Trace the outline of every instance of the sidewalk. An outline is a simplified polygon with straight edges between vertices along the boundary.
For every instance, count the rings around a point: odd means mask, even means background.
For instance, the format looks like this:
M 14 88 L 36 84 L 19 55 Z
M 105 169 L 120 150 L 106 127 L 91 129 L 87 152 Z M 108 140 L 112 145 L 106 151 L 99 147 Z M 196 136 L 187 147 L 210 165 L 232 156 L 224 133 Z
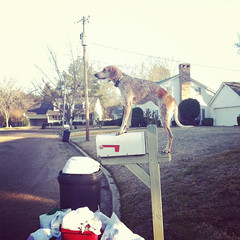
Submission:
M 120 219 L 120 196 L 117 188 L 111 175 L 107 170 L 107 169 L 102 166 L 101 167 L 103 174 L 103 178 L 101 192 L 101 199 L 100 210 L 106 215 L 110 217 L 113 211 Z M 98 161 L 96 150 L 96 141 L 95 143 L 96 136 L 90 136 L 90 141 L 86 142 L 85 137 L 86 136 L 79 136 L 75 137 L 75 136 L 71 137 L 70 135 L 70 139 L 69 143 L 73 145 L 76 148 L 85 156 L 90 157 Z M 84 151 L 82 147 L 82 146 L 84 145 Z

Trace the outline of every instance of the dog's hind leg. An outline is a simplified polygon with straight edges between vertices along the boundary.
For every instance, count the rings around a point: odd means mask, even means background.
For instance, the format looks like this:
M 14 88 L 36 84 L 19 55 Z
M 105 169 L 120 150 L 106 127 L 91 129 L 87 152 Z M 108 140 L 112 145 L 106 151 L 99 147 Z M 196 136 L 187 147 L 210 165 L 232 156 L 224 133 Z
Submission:
M 164 153 L 170 153 L 171 151 L 172 144 L 173 140 L 173 135 L 171 131 L 170 126 L 171 118 L 173 114 L 173 110 L 171 108 L 167 109 L 166 105 L 162 105 L 160 108 L 161 115 L 160 118 L 162 125 L 166 133 L 167 137 L 167 143 L 166 148 L 161 152 Z
M 173 140 L 173 135 L 170 128 L 170 123 L 166 123 L 163 127 L 167 135 L 168 141 L 166 147 L 162 152 L 165 153 L 170 153 L 171 151 L 172 144 Z

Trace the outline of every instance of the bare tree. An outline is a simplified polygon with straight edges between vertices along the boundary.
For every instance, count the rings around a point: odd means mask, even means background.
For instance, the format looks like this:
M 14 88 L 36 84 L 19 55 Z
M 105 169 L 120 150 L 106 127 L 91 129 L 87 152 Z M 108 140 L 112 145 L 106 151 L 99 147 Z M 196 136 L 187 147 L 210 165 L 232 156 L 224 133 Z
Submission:
M 30 108 L 34 106 L 39 103 L 40 99 L 40 97 L 35 95 L 32 93 L 26 93 L 21 90 L 21 88 L 16 86 L 16 79 L 10 78 L 5 78 L 2 84 L 0 84 L 0 115 L 3 119 L 6 124 L 7 128 L 11 122 L 22 122 L 23 118 L 23 113 L 27 111 Z
M 36 66 L 43 74 L 42 82 L 44 83 L 44 87 L 34 84 L 35 87 L 41 96 L 45 97 L 48 96 L 49 102 L 53 103 L 63 116 L 64 105 L 66 108 L 64 119 L 68 122 L 69 125 L 72 125 L 72 121 L 75 115 L 80 113 L 85 110 L 80 106 L 84 106 L 84 79 L 83 62 L 82 58 L 74 56 L 71 46 L 70 47 L 70 53 L 69 57 L 70 61 L 70 64 L 67 70 L 61 70 L 58 62 L 57 55 L 50 48 L 49 51 L 50 60 L 54 68 L 55 73 L 55 77 L 51 77 L 47 74 L 38 66 Z M 99 92 L 100 87 L 94 75 L 93 65 L 88 65 L 89 96 L 93 98 L 99 97 Z M 91 106 L 91 101 L 89 103 Z
M 155 59 L 155 58 L 141 63 L 140 66 L 135 66 L 130 68 L 128 67 L 124 67 L 128 69 L 129 69 L 129 74 L 131 74 L 131 76 L 137 77 L 148 80 L 156 82 L 166 79 L 172 76 L 174 71 L 173 68 L 169 62 L 159 59 Z
M 4 79 L 4 85 L 3 82 L 0 86 L 0 112 L 2 115 L 6 123 L 6 127 L 9 127 L 9 120 L 11 113 L 15 107 L 16 109 L 17 107 L 19 90 L 20 89 L 15 87 L 16 80 L 15 80 L 11 78 L 9 79 Z

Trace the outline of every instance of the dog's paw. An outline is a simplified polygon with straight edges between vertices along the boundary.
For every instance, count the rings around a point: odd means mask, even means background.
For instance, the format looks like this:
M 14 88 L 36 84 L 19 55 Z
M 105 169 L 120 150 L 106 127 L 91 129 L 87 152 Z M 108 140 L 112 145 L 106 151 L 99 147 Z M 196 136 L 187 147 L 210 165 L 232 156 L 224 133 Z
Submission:
M 116 132 L 116 136 L 121 135 L 128 132 L 127 131 L 126 128 L 124 131 L 120 131 Z
M 121 131 L 117 131 L 116 134 L 116 136 L 121 135 L 124 133 Z

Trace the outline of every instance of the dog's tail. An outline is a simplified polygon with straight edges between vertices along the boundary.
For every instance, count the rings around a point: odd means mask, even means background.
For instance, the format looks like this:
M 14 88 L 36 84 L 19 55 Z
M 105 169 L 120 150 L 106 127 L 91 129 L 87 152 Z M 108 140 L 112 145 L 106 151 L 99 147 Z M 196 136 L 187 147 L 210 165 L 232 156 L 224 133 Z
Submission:
M 180 127 L 189 128 L 190 127 L 194 127 L 191 125 L 185 125 L 181 124 L 178 117 L 178 112 L 179 114 L 178 109 L 178 105 L 175 101 L 174 108 L 174 116 L 176 124 Z

